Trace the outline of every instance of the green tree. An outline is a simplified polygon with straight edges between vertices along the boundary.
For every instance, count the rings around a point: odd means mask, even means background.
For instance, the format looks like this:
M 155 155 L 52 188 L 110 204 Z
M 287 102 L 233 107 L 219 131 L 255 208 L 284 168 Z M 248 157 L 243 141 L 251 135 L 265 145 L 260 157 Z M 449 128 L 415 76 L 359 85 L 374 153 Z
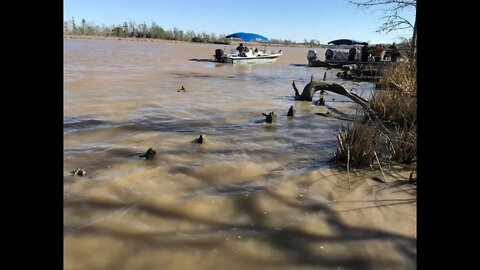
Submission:
M 159 39 L 163 39 L 165 36 L 165 32 L 163 28 L 158 25 L 154 22 L 153 22 L 150 28 L 151 37 L 154 38 Z
M 122 32 L 123 32 L 122 28 L 119 26 L 115 26 L 117 27 L 113 27 L 112 32 L 112 36 L 114 36 L 118 37 L 122 36 Z

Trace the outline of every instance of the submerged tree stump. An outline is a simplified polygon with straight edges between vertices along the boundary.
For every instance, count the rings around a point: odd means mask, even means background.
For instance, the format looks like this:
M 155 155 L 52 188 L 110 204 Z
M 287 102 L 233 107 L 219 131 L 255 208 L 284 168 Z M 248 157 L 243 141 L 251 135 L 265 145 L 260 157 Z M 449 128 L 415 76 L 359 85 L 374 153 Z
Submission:
M 272 123 L 276 122 L 277 118 L 277 114 L 276 116 L 275 112 L 270 112 L 268 115 L 264 113 L 262 113 L 266 118 L 266 122 L 268 123 Z
M 145 152 L 147 153 L 139 155 L 139 157 L 145 157 L 147 159 L 152 159 L 156 158 L 156 151 L 151 148 L 150 148 Z
M 86 171 L 79 168 L 77 168 L 71 171 L 71 175 L 86 176 Z
M 206 144 L 208 140 L 207 141 L 207 137 L 206 134 L 201 134 L 198 138 L 193 141 L 194 142 L 198 143 L 199 144 Z
M 293 106 L 293 104 L 289 109 L 288 114 L 287 112 L 287 116 L 292 116 L 293 117 L 294 116 L 296 111 Z
M 186 92 L 186 90 L 182 84 L 182 87 L 181 88 L 176 91 L 178 92 Z
M 316 103 L 316 105 L 321 106 L 325 106 L 325 100 L 323 96 L 322 95 Z

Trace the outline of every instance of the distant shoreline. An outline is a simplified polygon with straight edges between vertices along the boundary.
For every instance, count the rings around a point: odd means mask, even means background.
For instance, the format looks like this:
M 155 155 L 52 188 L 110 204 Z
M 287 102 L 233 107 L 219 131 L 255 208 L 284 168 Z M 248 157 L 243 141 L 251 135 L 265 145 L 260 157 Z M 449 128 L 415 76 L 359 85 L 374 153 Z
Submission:
M 63 34 L 64 39 L 79 39 L 102 40 L 122 40 L 140 42 L 152 42 L 175 43 L 183 43 L 202 44 L 225 45 L 225 44 L 206 43 L 198 42 L 185 41 L 173 40 L 169 40 L 149 38 L 124 37 L 115 37 L 111 36 L 107 37 L 103 36 L 77 35 L 69 35 Z M 305 45 L 299 45 L 301 44 L 296 45 L 292 44 L 288 45 L 273 43 L 269 43 L 268 47 L 269 46 L 276 46 L 291 47 L 312 48 L 311 46 Z M 264 45 L 256 41 L 251 41 L 247 44 L 255 46 L 259 46 Z M 233 45 L 241 43 L 241 41 L 232 41 L 229 45 Z M 323 44 L 319 47 L 314 48 L 323 48 Z

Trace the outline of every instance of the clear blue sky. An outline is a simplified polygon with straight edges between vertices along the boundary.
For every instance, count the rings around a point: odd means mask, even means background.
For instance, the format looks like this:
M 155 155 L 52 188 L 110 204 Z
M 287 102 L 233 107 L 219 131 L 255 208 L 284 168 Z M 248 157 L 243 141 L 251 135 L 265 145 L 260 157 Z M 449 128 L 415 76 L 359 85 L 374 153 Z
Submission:
M 389 43 L 399 41 L 400 36 L 411 38 L 411 30 L 406 30 L 384 34 L 375 33 L 375 29 L 382 24 L 384 12 L 377 8 L 360 9 L 351 4 L 346 0 L 256 0 L 250 1 L 176 0 L 64 0 L 64 20 L 69 20 L 74 16 L 77 26 L 83 18 L 88 22 L 92 22 L 98 25 L 104 24 L 108 26 L 120 24 L 131 20 L 137 24 L 145 22 L 149 26 L 153 21 L 166 30 L 171 30 L 176 26 L 179 30 L 222 34 L 227 34 L 235 32 L 254 32 L 270 38 L 287 39 L 302 42 L 306 39 L 318 39 L 323 45 L 331 40 L 342 38 L 348 38 L 375 43 Z M 406 9 L 400 14 L 413 23 L 415 14 L 415 9 Z

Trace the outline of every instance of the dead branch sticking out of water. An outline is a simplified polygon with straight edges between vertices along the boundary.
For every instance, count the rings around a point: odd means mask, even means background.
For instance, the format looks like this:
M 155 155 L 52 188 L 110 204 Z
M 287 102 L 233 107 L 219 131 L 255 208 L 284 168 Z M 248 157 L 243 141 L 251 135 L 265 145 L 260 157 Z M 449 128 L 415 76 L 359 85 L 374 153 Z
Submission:
M 277 114 L 276 116 L 275 112 L 271 112 L 268 114 L 262 113 L 266 118 L 266 122 L 268 123 L 272 123 L 276 122 L 277 118 Z
M 363 106 L 368 107 L 367 102 L 369 101 L 354 93 L 345 89 L 342 85 L 334 83 L 323 81 L 312 81 L 305 86 L 301 95 L 296 87 L 294 80 L 292 84 L 295 91 L 295 99 L 305 101 L 312 101 L 315 92 L 321 90 L 326 91 L 330 91 L 348 97 L 354 101 L 358 103 Z
M 289 108 L 289 112 L 288 110 L 287 116 L 289 116 L 293 117 L 294 116 L 296 111 L 293 106 L 293 105 Z
M 356 94 L 346 89 L 342 85 L 323 81 L 317 81 L 311 80 L 304 88 L 301 95 L 296 87 L 294 80 L 292 86 L 295 91 L 295 99 L 305 101 L 312 101 L 314 93 L 317 91 L 329 91 L 345 96 L 349 98 L 361 106 L 366 112 L 369 117 L 373 122 L 377 124 L 384 134 L 386 135 L 391 133 L 383 124 L 376 114 L 370 107 L 367 100 Z

